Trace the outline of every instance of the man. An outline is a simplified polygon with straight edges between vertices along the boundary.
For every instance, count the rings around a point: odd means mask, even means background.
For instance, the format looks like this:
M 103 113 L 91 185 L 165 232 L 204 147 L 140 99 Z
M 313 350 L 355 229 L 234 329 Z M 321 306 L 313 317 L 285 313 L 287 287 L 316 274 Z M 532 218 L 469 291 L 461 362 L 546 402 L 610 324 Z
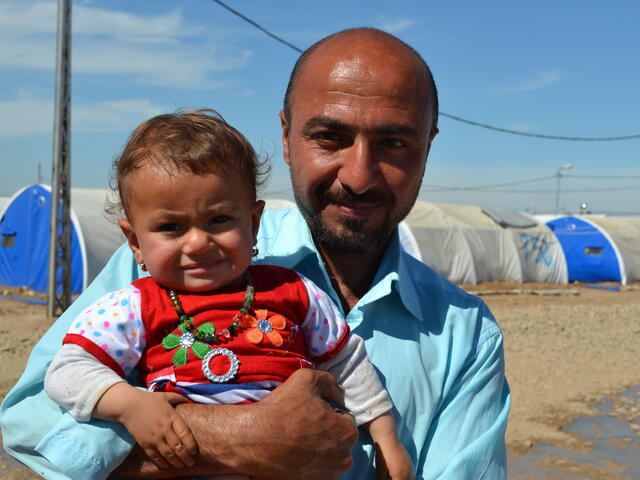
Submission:
M 505 378 L 501 334 L 487 307 L 402 251 L 396 227 L 413 206 L 420 187 L 431 143 L 437 132 L 437 94 L 430 71 L 416 52 L 393 36 L 370 28 L 342 31 L 323 40 L 303 54 L 294 68 L 280 117 L 283 131 L 284 158 L 289 166 L 299 211 L 270 212 L 264 215 L 259 234 L 260 261 L 288 266 L 311 278 L 341 306 L 354 333 L 364 337 L 368 353 L 392 399 L 400 437 L 412 458 L 418 479 L 505 479 L 504 437 L 510 398 Z M 325 401 L 340 397 L 334 382 L 325 373 L 300 370 L 265 400 L 250 406 L 181 405 L 177 408 L 195 434 L 202 453 L 197 464 L 181 474 L 236 470 L 266 478 L 331 479 L 354 464 L 344 479 L 374 478 L 374 448 L 363 434 L 348 455 L 356 436 L 348 417 L 332 411 Z M 5 400 L 2 422 L 7 449 L 28 465 L 51 478 L 102 478 L 128 456 L 116 473 L 128 476 L 159 475 L 138 451 L 129 455 L 131 439 L 118 425 L 94 422 L 80 426 L 42 397 L 42 375 L 73 315 L 101 294 L 130 281 L 137 275 L 129 251 L 121 249 L 94 283 L 37 345 L 23 378 Z

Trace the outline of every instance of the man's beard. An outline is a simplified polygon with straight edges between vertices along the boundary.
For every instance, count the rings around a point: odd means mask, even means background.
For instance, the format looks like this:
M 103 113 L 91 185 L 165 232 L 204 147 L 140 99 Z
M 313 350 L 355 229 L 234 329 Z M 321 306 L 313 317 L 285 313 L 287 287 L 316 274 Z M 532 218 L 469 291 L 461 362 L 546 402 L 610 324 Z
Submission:
M 297 204 L 310 229 L 312 237 L 317 246 L 321 246 L 325 251 L 349 255 L 355 255 L 372 253 L 385 246 L 398 223 L 407 215 L 407 211 L 399 218 L 393 218 L 393 199 L 380 195 L 368 192 L 362 195 L 358 195 L 348 192 L 343 189 L 336 191 L 327 190 L 323 192 L 318 192 L 318 197 L 333 204 L 346 204 L 360 202 L 380 203 L 392 206 L 387 211 L 381 224 L 373 231 L 365 231 L 367 219 L 357 219 L 349 218 L 339 219 L 339 230 L 332 229 L 323 222 L 320 208 L 312 205 L 299 193 L 294 184 L 294 196 Z

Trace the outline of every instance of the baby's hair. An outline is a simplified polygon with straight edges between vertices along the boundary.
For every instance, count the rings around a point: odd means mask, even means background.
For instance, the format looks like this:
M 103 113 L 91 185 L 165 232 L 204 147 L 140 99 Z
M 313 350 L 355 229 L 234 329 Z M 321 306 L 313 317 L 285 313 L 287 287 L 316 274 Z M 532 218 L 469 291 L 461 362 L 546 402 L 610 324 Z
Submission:
M 261 161 L 248 140 L 237 130 L 226 122 L 219 113 L 211 109 L 201 109 L 193 111 L 179 111 L 175 113 L 158 115 L 140 124 L 131 134 L 122 152 L 114 161 L 113 174 L 116 185 L 113 189 L 118 200 L 110 203 L 106 212 L 116 215 L 127 214 L 131 188 L 130 176 L 133 172 L 148 165 L 163 168 L 170 172 L 188 172 L 198 175 L 212 174 L 237 175 L 245 179 L 255 197 L 257 188 L 262 185 L 269 170 L 268 160 Z

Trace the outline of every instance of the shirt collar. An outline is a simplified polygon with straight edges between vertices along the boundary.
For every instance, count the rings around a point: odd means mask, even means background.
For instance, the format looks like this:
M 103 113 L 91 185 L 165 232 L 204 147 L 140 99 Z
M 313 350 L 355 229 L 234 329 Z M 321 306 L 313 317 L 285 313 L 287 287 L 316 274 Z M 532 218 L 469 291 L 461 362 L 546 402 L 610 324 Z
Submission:
M 368 303 L 389 294 L 394 290 L 403 305 L 416 319 L 423 320 L 423 309 L 415 282 L 417 272 L 413 263 L 417 261 L 407 253 L 400 243 L 398 229 L 396 228 L 392 235 L 369 292 L 362 298 Z
M 305 219 L 297 208 L 292 208 L 278 222 L 279 231 L 275 233 L 276 242 L 270 242 L 268 252 L 260 259 L 260 263 L 275 263 L 295 270 L 310 278 L 333 299 L 339 307 L 340 301 L 330 281 L 323 258 L 317 250 Z M 398 295 L 401 302 L 408 311 L 417 319 L 423 319 L 421 300 L 417 292 L 415 260 L 402 248 L 399 239 L 398 228 L 393 233 L 369 290 L 353 308 L 361 308 L 392 293 Z M 270 260 L 270 256 L 278 259 Z

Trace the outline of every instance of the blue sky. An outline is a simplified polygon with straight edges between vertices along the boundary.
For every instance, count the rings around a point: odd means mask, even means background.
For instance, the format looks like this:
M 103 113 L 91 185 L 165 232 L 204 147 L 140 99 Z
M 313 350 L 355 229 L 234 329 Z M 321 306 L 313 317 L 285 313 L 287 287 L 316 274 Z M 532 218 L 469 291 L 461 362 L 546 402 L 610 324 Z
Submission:
M 294 1 L 227 0 L 230 5 L 302 49 L 328 34 L 349 27 L 374 26 L 395 34 L 418 50 L 431 66 L 439 88 L 441 111 L 482 123 L 539 134 L 588 137 L 624 136 L 640 133 L 640 27 L 640 2 L 632 0 L 605 3 L 581 0 L 523 2 L 343 1 L 304 2 Z M 265 193 L 288 197 L 288 172 L 281 158 L 278 115 L 288 75 L 298 55 L 209 0 L 77 0 L 73 1 L 72 82 L 72 182 L 75 187 L 106 188 L 112 159 L 120 151 L 131 129 L 149 116 L 186 107 L 215 107 L 230 122 L 247 135 L 255 147 L 272 158 L 273 174 Z M 551 176 L 566 162 L 574 166 L 567 174 L 600 178 L 562 178 L 561 209 L 576 211 L 583 201 L 595 212 L 640 213 L 640 139 L 615 142 L 566 142 L 528 138 L 499 133 L 441 118 L 440 131 L 432 149 L 420 198 L 433 201 L 471 204 L 493 208 L 551 212 L 555 207 L 555 179 L 504 188 L 507 192 L 451 191 L 450 187 L 474 187 Z M 40 162 L 45 182 L 49 183 L 51 164 L 55 55 L 56 1 L 0 0 L 0 158 L 5 174 L 0 177 L 0 195 L 8 196 L 24 185 L 35 183 Z

